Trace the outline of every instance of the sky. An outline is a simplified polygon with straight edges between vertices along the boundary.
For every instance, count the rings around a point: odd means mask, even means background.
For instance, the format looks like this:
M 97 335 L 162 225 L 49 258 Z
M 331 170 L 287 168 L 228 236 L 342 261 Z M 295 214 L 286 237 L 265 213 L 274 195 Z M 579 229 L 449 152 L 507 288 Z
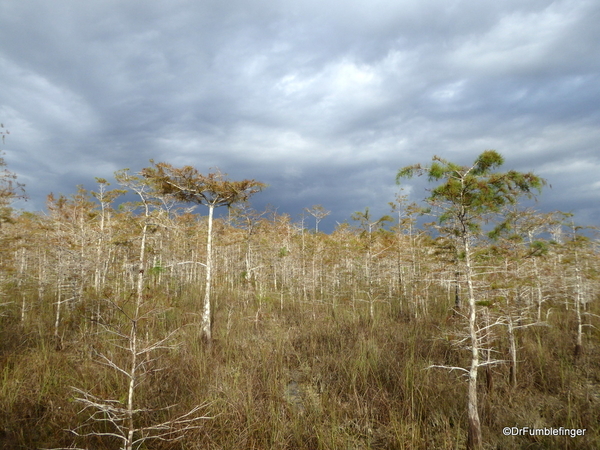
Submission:
M 505 157 L 505 169 L 534 172 L 549 181 L 536 206 L 543 211 L 559 210 L 573 213 L 581 225 L 600 225 L 600 3 L 596 0 L 361 0 L 282 0 L 0 0 L 0 121 L 10 133 L 1 145 L 8 166 L 26 186 L 29 200 L 16 206 L 33 211 L 43 211 L 47 193 L 72 195 L 79 184 L 94 190 L 96 176 L 110 179 L 114 171 L 125 168 L 138 172 L 153 159 L 177 166 L 192 165 L 205 174 L 218 168 L 232 179 L 256 179 L 270 186 L 251 200 L 257 210 L 269 204 L 298 220 L 304 208 L 319 204 L 332 213 L 319 224 L 324 231 L 368 206 L 374 216 L 386 214 L 399 189 L 395 182 L 397 170 L 406 165 L 430 162 L 433 154 L 467 166 L 485 149 L 495 149 Z M 404 181 L 404 193 L 416 202 L 427 196 L 425 180 Z

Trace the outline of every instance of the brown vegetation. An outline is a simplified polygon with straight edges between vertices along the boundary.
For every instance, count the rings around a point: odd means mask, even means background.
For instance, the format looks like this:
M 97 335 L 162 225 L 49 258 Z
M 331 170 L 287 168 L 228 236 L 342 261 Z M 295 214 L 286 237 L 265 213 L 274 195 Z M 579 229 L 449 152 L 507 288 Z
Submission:
M 199 338 L 206 265 L 207 218 L 177 205 L 168 195 L 121 173 L 122 188 L 142 190 L 142 203 L 112 204 L 121 191 L 110 191 L 104 179 L 95 194 L 81 189 L 72 197 L 49 197 L 48 214 L 16 213 L 1 226 L 0 449 L 64 448 L 117 449 L 129 441 L 116 438 L 115 422 L 98 413 L 100 404 L 113 406 L 135 438 L 153 435 L 140 449 L 465 449 L 469 425 L 465 371 L 471 366 L 468 321 L 459 300 L 476 294 L 476 324 L 480 345 L 479 409 L 483 448 L 600 448 L 600 375 L 598 241 L 586 238 L 562 217 L 521 212 L 519 225 L 495 234 L 494 241 L 481 233 L 469 248 L 473 295 L 465 282 L 464 258 L 447 239 L 414 224 L 415 206 L 393 205 L 400 220 L 390 225 L 360 212 L 358 226 L 343 224 L 330 234 L 313 232 L 274 212 L 257 213 L 245 205 L 231 209 L 227 217 L 215 219 L 212 228 L 212 345 Z M 585 436 L 502 436 L 503 427 L 586 428 Z

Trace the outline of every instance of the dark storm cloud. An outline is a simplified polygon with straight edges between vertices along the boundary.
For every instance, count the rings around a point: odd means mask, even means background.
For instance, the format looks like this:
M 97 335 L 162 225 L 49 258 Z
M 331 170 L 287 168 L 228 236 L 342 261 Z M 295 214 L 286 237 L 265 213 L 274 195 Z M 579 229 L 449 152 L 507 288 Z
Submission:
M 27 184 L 34 208 L 40 208 L 47 192 L 73 192 L 75 184 L 91 182 L 125 166 L 137 171 L 152 158 L 177 165 L 192 164 L 203 172 L 217 166 L 234 177 L 255 178 L 271 184 L 258 203 L 270 203 L 289 213 L 319 203 L 332 210 L 332 224 L 367 206 L 382 215 L 395 194 L 395 171 L 403 165 L 428 161 L 434 153 L 467 165 L 483 149 L 494 148 L 506 155 L 507 167 L 536 171 L 550 181 L 554 188 L 542 197 L 544 207 L 581 211 L 583 220 L 598 223 L 600 191 L 597 175 L 600 108 L 600 6 L 594 0 L 532 1 L 334 1 L 328 2 L 248 1 L 38 1 L 3 2 L 0 26 L 0 119 L 12 131 L 5 147 L 9 164 Z M 414 200 L 424 197 L 415 184 Z

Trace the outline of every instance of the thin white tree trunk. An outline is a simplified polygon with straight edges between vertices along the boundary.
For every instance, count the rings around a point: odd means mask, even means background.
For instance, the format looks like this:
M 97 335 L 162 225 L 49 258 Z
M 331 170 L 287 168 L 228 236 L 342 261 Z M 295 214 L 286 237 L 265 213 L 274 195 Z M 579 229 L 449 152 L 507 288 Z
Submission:
M 203 306 L 201 329 L 203 338 L 209 343 L 211 342 L 212 338 L 211 310 L 210 296 L 211 292 L 212 248 L 212 231 L 213 219 L 214 205 L 208 205 L 209 209 L 208 228 L 207 240 L 206 271 L 206 275 L 205 292 Z
M 21 263 L 19 267 L 19 272 L 17 284 L 17 289 L 21 292 L 22 296 L 21 315 L 21 323 L 24 324 L 25 320 L 27 306 L 26 303 L 26 298 L 25 291 L 22 287 L 23 279 L 27 266 L 26 261 L 25 248 L 22 248 L 20 252 L 21 254 Z
M 59 330 L 61 315 L 61 307 L 63 302 L 62 299 L 62 290 L 61 279 L 59 276 L 58 282 L 57 293 L 56 312 L 55 316 L 54 333 L 55 338 L 58 346 L 59 338 L 60 340 L 59 334 Z
M 129 375 L 129 378 L 127 412 L 127 426 L 128 428 L 126 444 L 126 450 L 132 450 L 135 429 L 134 418 L 134 394 L 137 378 L 136 374 L 137 364 L 137 317 L 139 313 L 139 302 L 136 306 L 136 313 L 135 318 L 132 322 L 132 325 L 130 337 L 130 344 L 131 362 Z
M 131 320 L 131 327 L 129 339 L 129 349 L 131 358 L 130 363 L 128 390 L 126 419 L 127 425 L 127 434 L 125 444 L 126 450 L 132 450 L 135 430 L 134 415 L 134 396 L 137 379 L 136 369 L 138 364 L 137 359 L 138 355 L 137 328 L 140 312 L 140 308 L 143 301 L 143 290 L 145 267 L 145 252 L 147 236 L 149 211 L 148 205 L 144 200 L 145 212 L 145 217 L 140 246 L 140 251 L 138 263 L 138 270 L 136 286 L 136 301 L 134 314 Z
M 583 350 L 583 326 L 582 315 L 581 311 L 583 302 L 583 298 L 582 291 L 583 293 L 582 280 L 580 271 L 579 256 L 577 250 L 575 250 L 575 262 L 576 284 L 576 293 L 575 304 L 577 323 L 577 332 L 575 352 L 576 357 L 580 356 Z
M 479 364 L 479 339 L 477 326 L 476 305 L 473 283 L 473 274 L 470 251 L 469 236 L 467 235 L 463 237 L 465 253 L 466 277 L 468 287 L 469 305 L 469 329 L 472 354 L 471 365 L 469 373 L 468 400 L 468 416 L 469 424 L 467 448 L 471 450 L 480 450 L 482 442 L 480 418 L 479 419 L 478 406 L 477 379 Z
M 60 349 L 60 336 L 59 331 L 61 316 L 61 309 L 63 301 L 62 296 L 62 278 L 61 269 L 62 261 L 61 254 L 59 251 L 57 265 L 59 269 L 57 280 L 57 294 L 56 311 L 54 329 L 54 335 L 56 343 L 56 347 Z
M 511 311 L 509 309 L 508 314 L 508 334 L 509 342 L 510 364 L 510 379 L 512 386 L 516 388 L 517 384 L 517 353 L 515 336 L 514 332 L 514 328 Z

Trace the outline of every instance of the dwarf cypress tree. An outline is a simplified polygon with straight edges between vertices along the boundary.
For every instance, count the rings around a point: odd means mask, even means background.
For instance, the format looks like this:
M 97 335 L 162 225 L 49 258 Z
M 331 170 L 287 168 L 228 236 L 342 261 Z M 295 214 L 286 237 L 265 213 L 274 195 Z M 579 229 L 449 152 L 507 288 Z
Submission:
M 210 343 L 212 335 L 211 308 L 210 296 L 211 286 L 212 256 L 212 229 L 214 208 L 221 206 L 229 207 L 234 204 L 247 201 L 250 196 L 262 190 L 266 185 L 254 180 L 233 181 L 225 179 L 225 175 L 218 171 L 204 175 L 191 166 L 185 166 L 181 168 L 176 168 L 166 163 L 153 163 L 154 167 L 143 169 L 142 174 L 153 182 L 163 194 L 171 195 L 179 201 L 205 205 L 209 208 L 207 242 L 206 247 L 206 278 L 201 330 L 203 338 Z
M 471 352 L 471 364 L 468 373 L 469 378 L 468 399 L 468 417 L 469 423 L 467 448 L 472 449 L 482 448 L 481 428 L 477 400 L 477 376 L 480 365 L 480 355 L 481 333 L 477 320 L 477 304 L 474 286 L 473 252 L 472 247 L 474 239 L 480 235 L 484 224 L 498 218 L 505 206 L 517 203 L 522 196 L 531 197 L 535 190 L 539 191 L 546 181 L 532 173 L 523 173 L 515 171 L 497 172 L 504 162 L 504 158 L 495 150 L 486 150 L 478 156 L 473 165 L 463 166 L 450 162 L 437 156 L 433 156 L 433 162 L 428 166 L 414 165 L 401 168 L 397 175 L 397 181 L 417 175 L 427 175 L 430 182 L 441 182 L 438 186 L 432 189 L 430 195 L 426 200 L 438 216 L 442 232 L 457 240 L 457 244 L 462 250 L 462 259 L 469 302 L 468 323 Z

